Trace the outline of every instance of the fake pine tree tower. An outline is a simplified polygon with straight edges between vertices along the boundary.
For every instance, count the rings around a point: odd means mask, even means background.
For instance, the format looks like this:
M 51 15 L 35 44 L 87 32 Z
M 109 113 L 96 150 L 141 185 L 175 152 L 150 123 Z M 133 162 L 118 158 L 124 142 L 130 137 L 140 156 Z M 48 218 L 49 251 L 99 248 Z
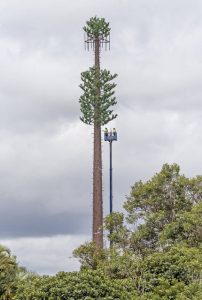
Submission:
M 102 228 L 103 224 L 103 211 L 102 188 L 102 162 L 101 139 L 101 126 L 116 118 L 117 114 L 113 114 L 112 106 L 116 104 L 116 99 L 114 96 L 114 89 L 116 84 L 111 82 L 117 75 L 111 75 L 109 71 L 105 69 L 103 70 L 100 69 L 100 54 L 102 47 L 106 50 L 110 48 L 110 32 L 109 23 L 106 22 L 104 18 L 93 17 L 87 22 L 85 27 L 83 28 L 85 33 L 85 45 L 87 50 L 92 49 L 94 52 L 94 66 L 87 71 L 81 73 L 82 84 L 80 86 L 83 91 L 79 101 L 80 105 L 81 115 L 80 119 L 86 124 L 94 126 L 94 145 L 93 168 L 93 240 L 98 248 L 103 248 L 103 232 Z

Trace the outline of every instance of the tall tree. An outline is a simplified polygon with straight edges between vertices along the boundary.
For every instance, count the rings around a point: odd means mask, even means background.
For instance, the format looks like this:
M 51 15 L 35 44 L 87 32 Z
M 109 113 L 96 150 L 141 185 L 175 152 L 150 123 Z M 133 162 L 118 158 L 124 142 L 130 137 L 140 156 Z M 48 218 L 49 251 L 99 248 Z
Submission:
M 94 52 L 94 66 L 87 71 L 83 72 L 81 75 L 82 84 L 80 86 L 83 91 L 79 101 L 81 108 L 81 120 L 86 124 L 94 126 L 94 146 L 93 169 L 93 240 L 98 248 L 103 248 L 103 232 L 102 228 L 103 222 L 103 211 L 102 188 L 102 163 L 101 140 L 101 126 L 106 124 L 118 116 L 112 112 L 114 111 L 110 108 L 116 104 L 116 99 L 114 96 L 114 89 L 116 84 L 111 82 L 117 75 L 115 74 L 111 75 L 109 71 L 105 69 L 103 70 L 100 69 L 100 51 L 104 45 L 106 50 L 110 42 L 110 30 L 109 23 L 106 22 L 104 18 L 93 17 L 87 22 L 85 27 L 83 28 L 86 35 L 85 44 L 87 45 L 87 49 L 92 48 Z
M 124 205 L 125 208 L 128 214 L 127 218 L 130 223 L 135 225 L 137 229 L 132 233 L 130 241 L 132 247 L 136 253 L 146 254 L 163 248 L 162 242 L 167 246 L 177 241 L 178 244 L 182 240 L 196 246 L 198 242 L 201 242 L 201 231 L 202 221 L 201 217 L 202 211 L 202 176 L 198 176 L 194 178 L 188 178 L 180 174 L 180 168 L 177 164 L 167 165 L 169 164 L 164 164 L 161 171 L 153 176 L 151 179 L 144 183 L 141 181 L 135 183 L 127 200 Z

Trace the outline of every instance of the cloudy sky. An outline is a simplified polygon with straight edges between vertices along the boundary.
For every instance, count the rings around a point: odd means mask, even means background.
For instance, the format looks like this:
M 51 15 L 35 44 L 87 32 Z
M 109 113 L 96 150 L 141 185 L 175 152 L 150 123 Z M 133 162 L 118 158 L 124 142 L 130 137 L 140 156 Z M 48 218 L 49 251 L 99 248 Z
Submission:
M 91 16 L 105 17 L 111 27 L 111 52 L 103 51 L 101 57 L 102 68 L 110 69 L 112 73 L 118 73 L 116 93 L 118 104 L 116 110 L 118 117 L 110 126 L 117 128 L 119 140 L 114 146 L 114 208 L 120 210 L 132 184 L 139 179 L 148 180 L 154 173 L 159 171 L 163 163 L 178 163 L 181 167 L 182 172 L 188 176 L 202 174 L 202 53 L 202 0 L 73 0 L 0 0 L 0 205 L 0 243 L 8 246 L 17 257 L 19 262 L 30 270 L 45 274 L 51 274 L 61 270 L 69 271 L 78 269 L 79 265 L 71 256 L 72 250 L 83 242 L 91 238 L 92 180 L 92 127 L 82 124 L 79 120 L 80 73 L 93 64 L 93 53 L 85 51 L 82 28 Z M 108 214 L 108 167 L 108 145 L 103 143 L 104 193 L 104 213 Z

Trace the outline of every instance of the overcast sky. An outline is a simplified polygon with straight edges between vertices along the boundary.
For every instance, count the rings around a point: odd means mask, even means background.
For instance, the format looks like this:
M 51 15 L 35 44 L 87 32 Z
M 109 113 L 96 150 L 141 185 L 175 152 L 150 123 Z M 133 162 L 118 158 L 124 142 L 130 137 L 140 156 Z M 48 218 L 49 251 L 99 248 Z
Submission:
M 93 53 L 84 50 L 83 27 L 89 18 L 96 15 L 110 21 L 111 31 L 111 51 L 101 53 L 101 65 L 114 73 L 118 73 L 116 93 L 118 103 L 116 110 L 118 118 L 108 126 L 117 128 L 119 141 L 113 145 L 114 183 L 114 210 L 120 210 L 125 199 L 135 181 L 149 179 L 154 173 L 159 171 L 163 163 L 178 163 L 183 173 L 188 176 L 202 174 L 202 40 L 202 0 L 73 0 L 0 0 L 0 204 L 0 243 L 8 246 L 17 257 L 19 262 L 30 270 L 45 274 L 55 273 L 60 270 L 69 271 L 78 269 L 78 264 L 71 256 L 72 250 L 85 241 L 91 239 L 92 207 L 92 127 L 82 124 L 79 119 L 80 73 L 93 65 Z M 104 200 L 104 214 L 108 214 L 108 167 L 108 144 L 103 142 Z

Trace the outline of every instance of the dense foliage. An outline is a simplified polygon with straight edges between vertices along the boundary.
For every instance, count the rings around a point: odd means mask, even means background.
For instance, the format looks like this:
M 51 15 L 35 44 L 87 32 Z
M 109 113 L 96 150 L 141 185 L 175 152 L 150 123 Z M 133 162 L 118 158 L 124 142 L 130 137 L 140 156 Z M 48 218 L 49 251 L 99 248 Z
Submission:
M 130 247 L 132 247 L 135 253 L 139 253 L 143 255 L 167 247 L 172 244 L 179 243 L 180 241 L 184 241 L 191 246 L 197 246 L 201 240 L 200 229 L 202 222 L 202 176 L 190 179 L 180 174 L 180 170 L 179 166 L 175 164 L 170 166 L 165 164 L 160 173 L 156 174 L 153 178 L 145 183 L 141 181 L 137 182 L 133 187 L 130 195 L 124 205 L 127 212 L 127 219 L 129 223 L 137 226 L 137 230 L 134 230 L 131 235 L 131 242 Z
M 88 300 L 95 299 L 106 300 L 119 299 L 128 300 L 132 299 L 134 293 L 131 282 L 130 280 L 120 280 L 112 279 L 108 276 L 106 276 L 103 272 L 99 271 L 86 270 L 86 271 L 68 273 L 62 272 L 59 273 L 55 276 L 41 276 L 43 277 L 35 276 L 31 277 L 25 281 L 24 279 L 19 283 L 18 287 L 18 291 L 16 295 L 16 299 L 21 300 L 58 300 L 65 300 L 67 299 L 72 300 L 83 299 Z

